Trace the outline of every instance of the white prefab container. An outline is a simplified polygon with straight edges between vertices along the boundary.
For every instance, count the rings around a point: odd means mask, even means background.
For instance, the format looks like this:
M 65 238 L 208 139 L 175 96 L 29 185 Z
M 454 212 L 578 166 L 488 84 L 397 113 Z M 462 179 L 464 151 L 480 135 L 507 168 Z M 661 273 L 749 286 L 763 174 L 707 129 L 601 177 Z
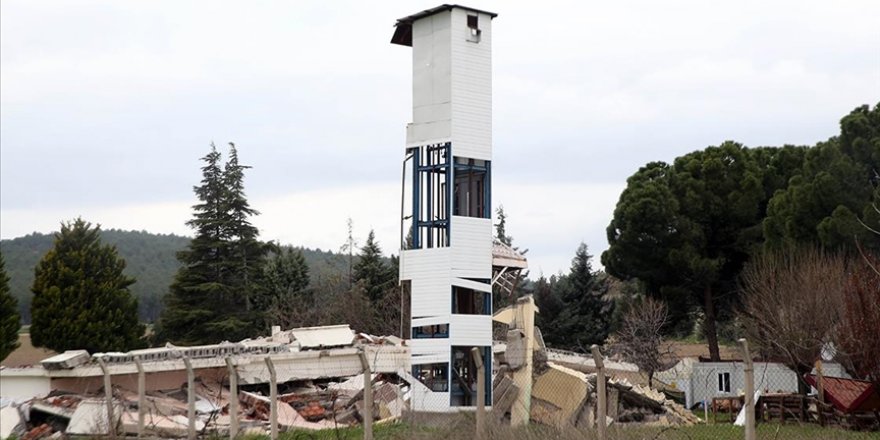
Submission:
M 689 409 L 703 402 L 709 402 L 716 397 L 726 397 L 742 395 L 745 385 L 744 366 L 743 362 L 700 362 L 692 358 L 686 358 L 670 369 L 656 374 L 657 379 L 674 386 L 685 393 L 686 404 Z M 770 362 L 754 362 L 755 389 L 767 393 L 781 392 L 786 393 L 797 393 L 799 389 L 797 373 L 780 363 Z M 849 377 L 840 364 L 831 362 L 823 363 L 823 374 L 830 377 Z
M 391 43 L 412 47 L 412 122 L 407 125 L 405 194 L 410 194 L 408 211 L 402 220 L 409 236 L 400 257 L 400 279 L 409 283 L 411 292 L 412 376 L 422 383 L 415 390 L 411 405 L 415 411 L 443 412 L 474 407 L 478 391 L 485 393 L 487 402 L 491 402 L 491 379 L 484 390 L 476 390 L 476 375 L 470 349 L 479 348 L 485 365 L 492 365 L 491 310 L 492 247 L 491 190 L 492 133 L 491 24 L 496 14 L 456 5 L 443 5 L 398 20 Z

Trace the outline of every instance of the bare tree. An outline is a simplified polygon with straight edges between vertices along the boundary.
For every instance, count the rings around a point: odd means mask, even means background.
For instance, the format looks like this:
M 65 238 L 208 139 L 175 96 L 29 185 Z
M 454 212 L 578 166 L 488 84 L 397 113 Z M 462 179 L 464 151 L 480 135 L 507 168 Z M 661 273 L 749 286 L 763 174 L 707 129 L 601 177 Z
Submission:
M 842 300 L 840 321 L 837 327 L 834 340 L 838 358 L 853 377 L 869 380 L 880 386 L 880 324 L 880 275 L 875 268 L 880 267 L 880 261 L 872 255 L 865 253 L 866 265 L 859 261 L 853 262 L 847 278 Z
M 756 344 L 764 355 L 780 359 L 790 368 L 797 372 L 804 390 L 803 375 L 811 371 L 813 363 L 819 358 L 823 348 L 831 341 L 840 315 L 840 300 L 846 280 L 846 266 L 843 257 L 814 247 L 806 248 L 788 248 L 780 251 L 768 252 L 756 256 L 746 266 L 741 275 L 744 305 L 741 315 L 747 337 Z
M 615 335 L 615 350 L 627 360 L 633 363 L 648 375 L 648 385 L 653 387 L 653 377 L 655 373 L 667 367 L 671 359 L 671 353 L 668 345 L 664 344 L 663 337 L 661 332 L 668 319 L 668 310 L 665 303 L 650 298 L 646 298 L 640 303 L 631 308 L 624 317 L 620 328 Z

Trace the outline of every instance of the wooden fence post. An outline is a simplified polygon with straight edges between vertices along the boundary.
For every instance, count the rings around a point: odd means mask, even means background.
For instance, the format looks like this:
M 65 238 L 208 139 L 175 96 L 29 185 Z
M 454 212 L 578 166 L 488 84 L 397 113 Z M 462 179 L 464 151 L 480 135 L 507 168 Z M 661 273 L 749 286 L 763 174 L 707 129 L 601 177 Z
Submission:
M 233 440 L 237 437 L 239 428 L 238 409 L 239 400 L 238 393 L 238 378 L 237 371 L 230 357 L 226 357 L 225 361 L 228 369 L 229 377 L 229 391 L 230 389 L 229 400 L 230 429 L 229 432 L 230 440 Z
M 471 352 L 476 368 L 477 380 L 476 386 L 477 390 L 476 409 L 476 439 L 481 440 L 486 437 L 485 428 L 485 399 L 486 395 L 485 390 L 486 386 L 485 377 L 485 369 L 481 353 L 479 347 L 472 347 Z
M 596 418 L 597 426 L 598 440 L 606 440 L 607 408 L 607 403 L 606 382 L 603 357 L 597 345 L 592 345 L 591 350 L 592 354 L 597 370 L 597 397 L 598 401 Z
M 109 370 L 103 357 L 98 357 L 98 362 L 103 374 L 104 385 L 107 414 L 107 419 L 108 423 L 107 427 L 109 436 L 112 440 L 116 438 L 116 425 L 114 421 L 113 396 L 111 376 Z
M 271 357 L 267 357 L 264 359 L 270 374 L 270 436 L 271 440 L 277 440 L 278 436 L 278 427 L 277 388 L 277 375 Z
M 755 414 L 754 387 L 754 368 L 752 359 L 750 353 L 747 340 L 744 338 L 738 340 L 742 347 L 744 363 L 745 385 L 744 407 L 745 415 L 745 440 L 756 440 Z
M 364 440 L 373 440 L 373 402 L 371 369 L 365 353 L 363 349 L 360 349 L 359 355 L 363 370 L 364 378 L 364 405 L 365 413 L 363 416 Z
M 192 440 L 196 438 L 196 434 L 195 423 L 196 419 L 195 404 L 195 383 L 194 385 L 195 377 L 191 362 L 188 356 L 184 356 L 183 361 L 185 365 L 187 373 L 187 408 L 188 420 L 187 439 Z
M 145 415 L 146 410 L 145 389 L 145 372 L 141 360 L 135 357 L 134 361 L 138 372 L 138 419 L 137 438 L 142 439 L 144 435 Z

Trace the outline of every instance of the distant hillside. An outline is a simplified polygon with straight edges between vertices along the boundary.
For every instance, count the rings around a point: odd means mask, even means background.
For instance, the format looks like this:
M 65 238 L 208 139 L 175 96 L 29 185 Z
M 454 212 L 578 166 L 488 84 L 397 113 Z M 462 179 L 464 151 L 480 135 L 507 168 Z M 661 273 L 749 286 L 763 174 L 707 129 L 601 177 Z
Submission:
M 139 313 L 142 320 L 152 322 L 158 317 L 162 307 L 162 297 L 166 292 L 179 266 L 175 256 L 177 252 L 185 248 L 190 238 L 173 235 L 155 234 L 143 231 L 111 230 L 101 231 L 104 243 L 115 245 L 121 257 L 125 258 L 127 265 L 125 272 L 138 281 L 130 288 L 139 300 Z M 33 233 L 29 235 L 9 240 L 0 240 L 0 245 L 5 261 L 11 292 L 17 298 L 24 323 L 30 323 L 30 304 L 32 295 L 30 291 L 34 275 L 34 268 L 43 255 L 53 246 L 54 234 Z M 302 249 L 309 267 L 313 284 L 319 280 L 344 276 L 348 267 L 347 257 L 328 251 Z

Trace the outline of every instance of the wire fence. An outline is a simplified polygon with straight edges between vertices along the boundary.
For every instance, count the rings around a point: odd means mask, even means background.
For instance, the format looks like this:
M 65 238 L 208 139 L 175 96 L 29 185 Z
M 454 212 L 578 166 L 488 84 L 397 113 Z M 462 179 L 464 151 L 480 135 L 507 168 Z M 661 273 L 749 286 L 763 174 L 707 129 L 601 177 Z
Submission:
M 849 379 L 843 369 L 833 363 L 818 363 L 812 370 L 798 373 L 778 363 L 750 361 L 751 355 L 744 346 L 742 361 L 690 363 L 659 374 L 649 386 L 646 375 L 622 364 L 608 361 L 596 347 L 589 353 L 520 350 L 513 344 L 493 354 L 487 347 L 452 347 L 448 361 L 412 363 L 411 347 L 366 344 L 356 347 L 205 359 L 184 359 L 106 366 L 88 377 L 74 377 L 55 383 L 66 390 L 30 404 L 30 430 L 21 436 L 33 440 L 60 430 L 72 435 L 147 438 L 231 438 L 258 435 L 274 439 L 326 438 L 341 439 L 601 439 L 880 439 L 880 412 L 868 410 L 874 398 L 868 383 Z

